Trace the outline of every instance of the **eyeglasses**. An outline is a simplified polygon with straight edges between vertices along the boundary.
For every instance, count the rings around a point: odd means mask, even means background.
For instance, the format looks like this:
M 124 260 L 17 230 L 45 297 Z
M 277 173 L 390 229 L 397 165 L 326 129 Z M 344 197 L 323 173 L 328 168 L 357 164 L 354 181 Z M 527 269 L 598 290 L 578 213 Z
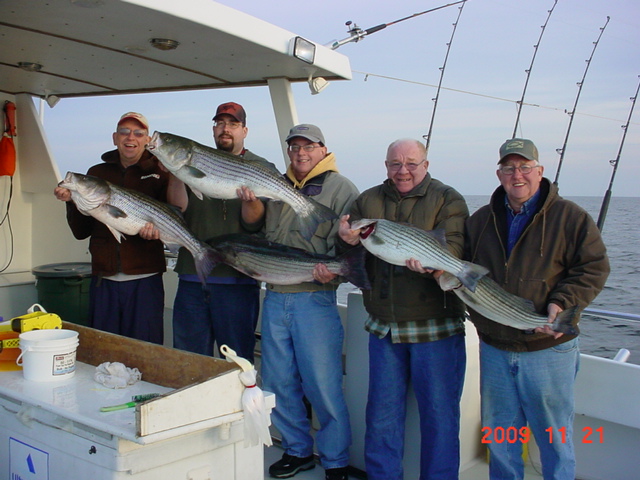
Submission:
M 527 175 L 531 173 L 533 169 L 542 166 L 540 165 L 526 165 L 526 164 L 518 167 L 511 165 L 507 165 L 499 167 L 500 172 L 505 175 L 509 176 L 514 174 L 516 169 L 520 171 L 523 175 Z
M 218 120 L 213 123 L 214 128 L 229 128 L 230 130 L 234 130 L 239 128 L 243 126 L 241 122 L 227 122 L 222 120 Z
M 292 153 L 298 153 L 301 149 L 305 152 L 307 153 L 311 153 L 315 148 L 320 148 L 321 146 L 322 145 L 311 144 L 310 144 L 302 146 L 298 145 L 289 145 L 288 147 L 288 151 Z
M 129 128 L 119 128 L 117 131 L 118 134 L 122 136 L 128 136 L 132 133 L 133 133 L 135 137 L 141 138 L 147 136 L 147 130 L 138 129 L 133 131 Z
M 391 171 L 397 171 L 401 170 L 403 166 L 409 171 L 414 171 L 427 160 L 426 159 L 418 163 L 410 162 L 406 163 L 398 162 L 385 162 L 387 167 Z

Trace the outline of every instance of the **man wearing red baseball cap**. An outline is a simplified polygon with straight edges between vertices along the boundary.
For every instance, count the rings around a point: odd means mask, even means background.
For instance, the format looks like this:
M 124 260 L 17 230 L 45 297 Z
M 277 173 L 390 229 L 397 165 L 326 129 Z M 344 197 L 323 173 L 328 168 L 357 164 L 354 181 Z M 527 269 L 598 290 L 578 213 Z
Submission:
M 174 305 L 173 327 L 175 348 L 212 356 L 215 342 L 219 345 L 226 344 L 240 356 L 253 362 L 255 345 L 255 330 L 258 322 L 260 287 L 255 280 L 224 264 L 217 265 L 207 277 L 207 285 L 204 290 L 197 276 L 192 255 L 184 247 L 179 253 L 175 268 L 180 277 Z M 247 202 L 239 199 L 229 200 L 205 198 L 199 199 L 179 180 L 172 174 L 170 178 L 169 199 L 170 203 L 180 206 L 190 229 L 201 240 L 207 242 L 221 235 L 233 233 L 254 233 L 262 229 L 261 213 L 265 210 L 262 201 L 252 196 Z M 249 130 L 246 126 L 246 112 L 242 106 L 232 101 L 219 105 L 213 118 L 213 136 L 217 148 L 246 159 L 262 162 L 277 171 L 275 165 L 245 149 L 244 142 Z
M 166 269 L 163 244 L 159 239 L 149 240 L 144 238 L 157 238 L 157 233 L 152 224 L 148 224 L 139 235 L 128 236 L 120 243 L 105 225 L 91 217 L 81 214 L 71 200 L 71 194 L 68 189 L 57 187 L 54 192 L 56 198 L 66 202 L 68 224 L 77 239 L 90 238 L 89 248 L 92 258 L 92 277 L 90 289 L 90 326 L 105 331 L 159 344 L 163 344 L 163 330 L 164 294 L 162 274 Z M 145 116 L 136 112 L 127 112 L 120 117 L 112 137 L 116 149 L 102 154 L 102 163 L 92 166 L 86 174 L 102 178 L 114 184 L 139 191 L 153 198 L 166 202 L 169 174 L 160 169 L 158 160 L 144 148 L 149 141 L 149 123 Z

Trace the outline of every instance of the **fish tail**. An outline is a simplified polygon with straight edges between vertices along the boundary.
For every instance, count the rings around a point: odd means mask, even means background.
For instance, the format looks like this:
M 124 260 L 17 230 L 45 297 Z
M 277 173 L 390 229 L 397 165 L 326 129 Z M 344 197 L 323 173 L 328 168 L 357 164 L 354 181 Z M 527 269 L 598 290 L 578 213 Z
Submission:
M 206 278 L 216 265 L 221 262 L 221 255 L 213 248 L 203 243 L 201 247 L 197 252 L 193 253 L 194 261 L 197 274 L 203 285 L 206 285 Z
M 462 270 L 456 277 L 461 281 L 464 286 L 472 292 L 475 292 L 476 287 L 479 280 L 488 273 L 488 269 L 482 266 L 469 262 L 463 262 L 464 265 Z
M 569 335 L 578 335 L 579 333 L 578 329 L 573 325 L 573 319 L 577 313 L 578 306 L 574 306 L 560 312 L 555 319 L 552 328 L 554 331 Z
M 297 222 L 296 221 L 298 230 L 303 237 L 308 240 L 312 237 L 320 224 L 338 218 L 338 215 L 330 208 L 310 198 L 308 199 L 312 202 L 312 207 L 307 215 L 301 215 L 298 211 Z
M 344 261 L 346 265 L 346 270 L 343 276 L 351 283 L 361 289 L 370 290 L 371 286 L 365 266 L 366 249 L 362 246 L 360 246 L 349 250 L 342 255 L 341 256 L 341 261 Z

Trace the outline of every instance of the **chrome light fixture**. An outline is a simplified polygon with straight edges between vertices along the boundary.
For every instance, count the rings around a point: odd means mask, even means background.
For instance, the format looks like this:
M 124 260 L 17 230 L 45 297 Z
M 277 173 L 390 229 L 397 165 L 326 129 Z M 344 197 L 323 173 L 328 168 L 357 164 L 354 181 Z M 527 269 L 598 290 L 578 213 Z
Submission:
M 299 36 L 295 36 L 291 41 L 291 54 L 296 58 L 304 62 L 309 64 L 313 64 L 315 59 L 315 52 L 316 48 L 315 44 Z
M 156 48 L 163 51 L 174 50 L 179 46 L 179 42 L 175 40 L 163 38 L 151 38 L 150 41 L 151 45 Z

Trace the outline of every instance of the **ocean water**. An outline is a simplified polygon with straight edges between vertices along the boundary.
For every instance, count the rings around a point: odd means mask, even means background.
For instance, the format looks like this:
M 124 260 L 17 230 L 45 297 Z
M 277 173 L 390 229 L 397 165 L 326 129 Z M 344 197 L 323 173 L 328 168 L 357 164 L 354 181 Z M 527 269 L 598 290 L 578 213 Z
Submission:
M 640 315 L 640 223 L 636 215 L 640 210 L 640 197 L 613 197 L 610 202 L 602 230 L 603 239 L 606 244 L 611 266 L 611 272 L 604 289 L 589 307 L 596 309 Z M 583 315 L 580 325 L 581 330 L 580 347 L 582 352 L 606 358 L 613 358 L 622 347 L 631 352 L 628 362 L 640 365 L 640 321 L 636 321 L 590 315 Z M 583 207 L 597 222 L 602 203 L 602 197 L 566 197 Z M 471 213 L 488 202 L 490 196 L 465 196 Z M 346 303 L 346 294 L 356 288 L 350 285 L 346 285 L 338 291 L 340 303 Z

